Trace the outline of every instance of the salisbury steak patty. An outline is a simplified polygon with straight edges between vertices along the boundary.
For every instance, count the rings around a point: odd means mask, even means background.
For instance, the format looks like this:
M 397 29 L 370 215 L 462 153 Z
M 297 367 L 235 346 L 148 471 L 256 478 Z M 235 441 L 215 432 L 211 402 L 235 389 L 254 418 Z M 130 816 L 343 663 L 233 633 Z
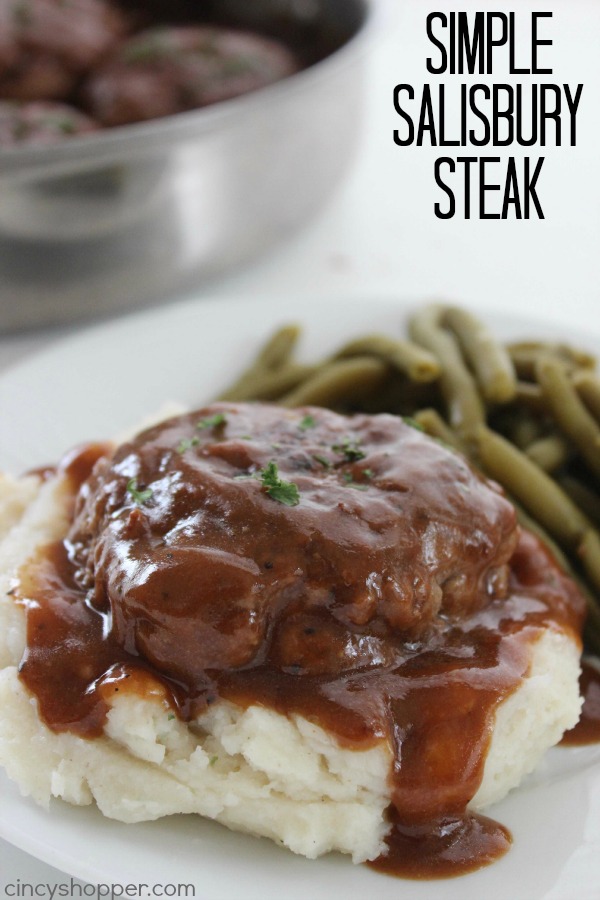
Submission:
M 9 101 L 0 101 L 0 147 L 30 144 L 43 144 L 54 143 L 70 136 L 86 134 L 96 131 L 98 127 L 94 121 L 73 107 L 62 103 L 47 101 L 41 101 L 25 103 L 17 103 Z
M 239 96 L 272 83 L 295 72 L 299 66 L 292 53 L 284 45 L 262 35 L 206 26 L 187 26 L 174 28 L 156 27 L 140 33 L 118 48 L 90 77 L 84 89 L 85 101 L 93 116 L 107 126 L 112 126 L 147 120 L 209 105 Z
M 0 0 L 0 97 L 22 101 L 67 98 L 74 88 L 82 74 L 94 66 L 125 35 L 126 25 L 124 16 L 106 0 L 4 0 Z
M 517 540 L 514 510 L 494 484 L 485 481 L 459 456 L 392 415 L 346 417 L 316 407 L 288 411 L 267 405 L 219 404 L 159 424 L 118 449 L 113 459 L 100 461 L 81 492 L 67 545 L 79 579 L 95 609 L 111 612 L 113 635 L 126 651 L 142 656 L 166 674 L 195 681 L 203 670 L 236 668 L 268 657 L 277 665 L 312 674 L 386 662 L 380 657 L 396 634 L 403 639 L 421 633 L 437 617 L 467 614 L 506 592 L 507 566 Z

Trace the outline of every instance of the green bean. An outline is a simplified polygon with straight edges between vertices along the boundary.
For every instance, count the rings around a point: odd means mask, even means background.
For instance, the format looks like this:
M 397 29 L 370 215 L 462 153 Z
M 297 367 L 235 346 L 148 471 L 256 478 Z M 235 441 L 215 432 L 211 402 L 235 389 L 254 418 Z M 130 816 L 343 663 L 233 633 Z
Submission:
M 356 357 L 351 359 L 332 362 L 319 368 L 314 375 L 279 400 L 282 405 L 288 407 L 307 405 L 321 405 L 325 406 L 342 402 L 349 397 L 359 397 L 383 384 L 389 373 L 389 366 L 381 361 L 370 357 Z
M 515 410 L 512 414 L 509 428 L 506 435 L 518 448 L 524 451 L 533 443 L 540 439 L 543 433 L 541 424 L 539 419 L 530 414 L 528 410 Z
M 550 550 L 561 567 L 572 576 L 574 574 L 566 555 L 557 543 L 539 523 L 538 521 L 530 516 L 523 507 L 514 497 L 509 495 L 509 499 L 515 508 L 519 522 L 522 526 L 536 535 Z
M 238 391 L 236 396 L 227 398 L 240 401 L 252 400 L 263 401 L 273 401 L 277 400 L 305 381 L 308 377 L 312 377 L 319 367 L 296 364 L 291 364 L 273 372 L 257 373 L 254 377 L 246 382 L 243 388 Z
M 579 395 L 590 412 L 599 423 L 600 421 L 600 379 L 590 372 L 577 372 L 572 380 Z
M 536 520 L 531 518 L 514 498 L 510 498 L 517 511 L 518 518 L 521 525 L 536 535 L 549 549 L 563 570 L 577 585 L 586 602 L 588 612 L 587 621 L 587 634 L 588 644 L 600 651 L 600 610 L 595 599 L 586 582 L 574 569 L 570 562 L 561 549 Z
M 464 448 L 458 436 L 447 424 L 435 409 L 430 408 L 426 408 L 415 413 L 413 417 L 416 423 L 429 435 L 442 441 L 454 449 L 464 452 Z
M 505 404 L 514 399 L 516 392 L 516 376 L 513 364 L 507 351 L 493 336 L 486 326 L 468 311 L 455 307 L 448 307 L 443 314 L 443 323 L 448 325 L 458 340 L 464 356 L 474 372 L 479 387 L 485 400 L 492 404 Z
M 440 399 L 434 382 L 419 382 L 411 381 L 394 370 L 384 384 L 365 396 L 361 401 L 360 408 L 366 412 L 373 413 L 384 412 L 403 415 L 411 415 L 417 410 L 425 406 L 434 404 Z
M 432 352 L 438 359 L 442 369 L 439 381 L 442 394 L 448 410 L 448 417 L 451 427 L 458 429 L 463 435 L 468 436 L 485 420 L 485 412 L 473 377 L 464 363 L 456 338 L 440 325 L 443 308 L 438 306 L 430 306 L 410 318 L 409 329 L 411 338 Z
M 544 356 L 536 364 L 536 375 L 546 401 L 558 426 L 575 445 L 593 473 L 600 478 L 600 426 L 590 414 L 575 389 L 562 364 Z
M 578 548 L 578 554 L 581 561 L 587 577 L 596 591 L 600 591 L 600 536 L 597 532 L 590 528 L 583 535 Z M 588 613 L 591 619 L 588 624 L 593 626 L 596 631 L 596 637 L 600 632 L 600 610 L 596 603 L 588 604 Z
M 315 365 L 290 364 L 278 370 L 270 376 L 265 376 L 264 381 L 257 381 L 255 388 L 255 399 L 270 401 L 278 399 L 314 375 L 319 367 Z
M 600 525 L 600 496 L 586 485 L 570 474 L 563 474 L 559 476 L 558 481 L 561 487 L 583 512 L 587 516 L 597 524 Z
M 281 368 L 291 360 L 291 355 L 300 333 L 300 328 L 296 325 L 286 325 L 279 329 L 267 340 L 250 366 L 243 372 L 241 376 L 220 395 L 219 399 L 239 401 L 250 399 L 255 399 L 255 383 L 262 384 L 268 374 Z
M 277 330 L 261 349 L 256 359 L 256 366 L 261 369 L 276 369 L 282 366 L 290 360 L 293 351 L 296 345 L 301 332 L 300 326 L 293 324 L 288 324 Z
M 527 446 L 525 451 L 527 456 L 541 468 L 548 473 L 552 473 L 561 468 L 567 461 L 570 455 L 570 449 L 568 444 L 559 434 L 552 434 L 534 441 Z
M 440 367 L 438 362 L 432 354 L 417 344 L 403 340 L 395 340 L 384 335 L 372 334 L 347 343 L 331 358 L 335 360 L 351 357 L 371 355 L 388 363 L 400 371 L 408 375 L 411 380 L 418 382 L 429 382 L 434 380 L 440 375 Z
M 522 381 L 518 381 L 516 391 L 516 402 L 523 405 L 533 412 L 540 414 L 546 412 L 546 406 L 543 394 L 538 385 Z
M 594 357 L 585 351 L 580 350 L 561 343 L 524 341 L 508 344 L 507 349 L 519 377 L 528 380 L 535 380 L 535 366 L 540 356 L 549 356 L 563 362 L 569 371 L 594 369 L 596 362 Z
M 591 524 L 560 487 L 541 469 L 525 455 L 504 438 L 483 426 L 477 431 L 477 450 L 483 467 L 490 476 L 501 483 L 525 508 L 561 545 L 571 549 L 576 548 L 583 535 Z

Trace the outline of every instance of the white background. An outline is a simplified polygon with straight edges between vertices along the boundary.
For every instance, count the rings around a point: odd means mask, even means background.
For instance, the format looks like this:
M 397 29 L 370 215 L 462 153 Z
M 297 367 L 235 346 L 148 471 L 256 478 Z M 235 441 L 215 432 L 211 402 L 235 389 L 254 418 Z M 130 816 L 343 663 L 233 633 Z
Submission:
M 399 0 L 384 34 L 379 35 L 371 49 L 362 144 L 349 179 L 319 218 L 265 259 L 198 289 L 198 296 L 225 296 L 346 295 L 349 302 L 364 303 L 374 296 L 395 294 L 413 300 L 443 297 L 484 309 L 539 315 L 558 321 L 571 321 L 580 328 L 597 319 L 599 296 L 600 180 L 598 176 L 600 133 L 600 3 L 590 0 L 501 3 L 424 3 L 419 0 Z M 433 160 L 440 155 L 478 155 L 474 150 L 395 147 L 391 133 L 401 124 L 391 102 L 395 83 L 414 84 L 417 99 L 424 83 L 436 80 L 425 71 L 425 59 L 431 52 L 425 32 L 425 15 L 432 10 L 488 10 L 516 11 L 518 60 L 527 50 L 530 11 L 553 11 L 553 19 L 543 25 L 543 35 L 553 38 L 553 47 L 544 49 L 543 58 L 555 71 L 536 80 L 556 83 L 585 84 L 577 120 L 577 148 L 532 148 L 531 155 L 547 157 L 537 186 L 546 220 L 515 221 L 437 220 L 432 206 L 440 197 L 433 178 Z M 53 871 L 0 841 L 0 885 L 16 880 L 55 883 Z M 77 328 L 73 325 L 43 332 L 0 337 L 0 369 Z M 476 79 L 456 75 L 444 77 L 449 96 L 457 96 L 459 82 Z M 492 80 L 528 82 L 526 76 L 506 76 L 499 59 Z M 515 151 L 488 147 L 482 153 L 506 157 Z

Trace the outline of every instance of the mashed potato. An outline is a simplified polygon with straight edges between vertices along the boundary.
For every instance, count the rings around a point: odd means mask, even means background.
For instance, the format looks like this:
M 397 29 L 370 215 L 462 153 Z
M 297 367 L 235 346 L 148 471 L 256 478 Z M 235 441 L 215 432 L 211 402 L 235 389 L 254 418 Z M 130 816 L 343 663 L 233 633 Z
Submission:
M 355 863 L 374 858 L 384 850 L 384 838 L 390 827 L 384 813 L 390 801 L 391 747 L 384 741 L 364 751 L 343 748 L 333 736 L 301 716 L 285 716 L 256 704 L 245 709 L 223 700 L 187 725 L 172 713 L 163 686 L 157 681 L 141 696 L 132 688 L 105 696 L 110 707 L 103 737 L 91 740 L 49 730 L 38 718 L 37 703 L 18 678 L 17 669 L 25 647 L 25 613 L 9 593 L 19 569 L 37 548 L 65 534 L 64 486 L 58 476 L 43 483 L 35 476 L 16 480 L 5 478 L 0 482 L 0 763 L 24 793 L 46 807 L 53 796 L 78 806 L 95 802 L 105 815 L 129 823 L 181 812 L 202 814 L 235 829 L 267 837 L 310 859 L 334 849 L 351 855 Z M 581 704 L 578 692 L 579 646 L 561 631 L 548 628 L 532 645 L 529 671 L 521 686 L 498 707 L 483 780 L 470 805 L 476 810 L 498 801 L 536 766 L 544 752 L 578 719 Z

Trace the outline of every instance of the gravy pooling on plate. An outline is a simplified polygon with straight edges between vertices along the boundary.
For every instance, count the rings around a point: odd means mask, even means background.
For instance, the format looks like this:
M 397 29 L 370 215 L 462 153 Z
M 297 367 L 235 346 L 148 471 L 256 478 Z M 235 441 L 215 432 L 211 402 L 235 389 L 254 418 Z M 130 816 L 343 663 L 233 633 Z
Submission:
M 47 549 L 22 575 L 18 593 L 27 608 L 28 645 L 19 676 L 38 698 L 42 719 L 55 731 L 67 730 L 91 738 L 102 733 L 108 696 L 129 678 L 142 690 L 149 677 L 161 679 L 179 716 L 188 721 L 222 698 L 246 707 L 257 703 L 287 715 L 298 713 L 330 731 L 342 745 L 362 750 L 385 739 L 392 749 L 389 853 L 373 865 L 417 878 L 456 874 L 488 863 L 507 849 L 511 838 L 502 826 L 466 810 L 480 783 L 498 705 L 515 691 L 527 674 L 532 644 L 544 629 L 559 629 L 578 639 L 584 605 L 578 590 L 535 536 L 518 528 L 514 511 L 495 484 L 484 479 L 461 457 L 393 415 L 344 416 L 317 408 L 286 410 L 269 405 L 220 403 L 157 425 L 109 455 L 91 449 L 64 465 L 77 493 L 70 530 L 64 541 Z

